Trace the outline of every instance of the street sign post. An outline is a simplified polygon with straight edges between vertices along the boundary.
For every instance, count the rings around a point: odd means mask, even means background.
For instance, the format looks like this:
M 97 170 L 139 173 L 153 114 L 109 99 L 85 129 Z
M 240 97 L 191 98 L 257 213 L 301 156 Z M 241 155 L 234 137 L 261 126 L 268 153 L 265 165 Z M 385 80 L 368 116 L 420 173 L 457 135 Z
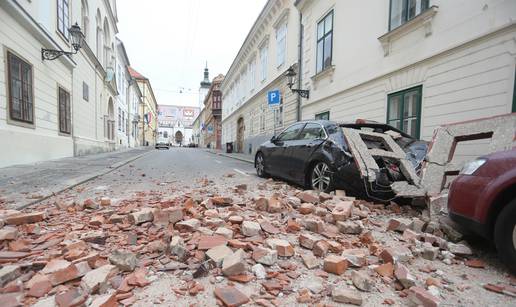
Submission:
M 268 101 L 268 105 L 271 109 L 272 108 L 280 106 L 281 102 L 281 94 L 279 90 L 275 90 L 273 91 L 269 91 L 267 94 Z

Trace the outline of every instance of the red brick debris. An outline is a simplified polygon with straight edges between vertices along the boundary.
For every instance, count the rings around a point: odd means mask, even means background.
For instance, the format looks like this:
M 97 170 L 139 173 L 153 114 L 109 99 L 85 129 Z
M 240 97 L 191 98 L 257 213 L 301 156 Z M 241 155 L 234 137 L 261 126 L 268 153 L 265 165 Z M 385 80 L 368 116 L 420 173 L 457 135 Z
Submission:
M 431 262 L 441 261 L 448 265 L 459 265 L 482 269 L 486 264 L 472 256 L 472 251 L 466 244 L 449 242 L 440 227 L 427 220 L 416 210 L 394 204 L 375 204 L 349 197 L 342 191 L 330 194 L 298 190 L 280 182 L 269 180 L 252 190 L 243 184 L 228 189 L 221 195 L 213 193 L 211 181 L 203 180 L 197 188 L 170 192 L 141 192 L 124 199 L 113 200 L 105 196 L 81 201 L 57 199 L 52 205 L 48 202 L 22 211 L 0 209 L 0 301 L 5 306 L 21 306 L 39 303 L 43 306 L 129 306 L 138 302 L 143 289 L 159 281 L 164 274 L 174 274 L 184 283 L 172 286 L 169 293 L 178 298 L 210 297 L 222 306 L 238 306 L 249 303 L 264 306 L 283 306 L 287 298 L 292 297 L 291 303 L 324 306 L 323 300 L 360 306 L 369 292 L 379 294 L 378 304 L 396 305 L 409 303 L 426 306 L 439 306 L 443 300 L 442 292 L 454 286 L 442 274 L 437 274 Z M 516 295 L 512 281 L 505 284 L 488 284 L 480 286 L 491 292 Z M 381 296 L 389 289 L 398 295 Z M 410 213 L 412 218 L 397 217 L 401 213 Z M 164 303 L 164 298 L 155 298 L 154 303 Z M 311 271 L 309 281 L 300 279 Z M 467 288 L 457 285 L 454 291 L 462 291 Z M 419 258 L 425 265 L 413 265 Z M 383 233 L 381 240 L 372 233 Z

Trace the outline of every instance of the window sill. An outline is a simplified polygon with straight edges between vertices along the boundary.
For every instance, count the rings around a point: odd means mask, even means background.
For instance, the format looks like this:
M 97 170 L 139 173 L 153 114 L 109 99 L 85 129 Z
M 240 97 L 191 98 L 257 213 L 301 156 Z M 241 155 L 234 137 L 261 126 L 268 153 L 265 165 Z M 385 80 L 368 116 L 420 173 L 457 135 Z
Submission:
M 388 32 L 382 36 L 378 38 L 384 50 L 384 56 L 388 56 L 390 52 L 391 46 L 393 41 L 395 41 L 402 36 L 419 28 L 423 26 L 425 31 L 426 38 L 432 34 L 432 24 L 434 16 L 437 14 L 439 7 L 437 6 L 432 6 L 425 11 L 409 21 Z
M 335 70 L 335 65 L 330 65 L 332 66 L 329 66 L 320 72 L 315 75 L 311 77 L 310 77 L 312 81 L 313 85 L 313 89 L 316 90 L 317 88 L 318 83 L 322 80 L 326 78 L 329 78 L 331 83 L 332 81 L 333 83 Z
M 17 120 L 9 118 L 9 114 L 6 115 L 8 115 L 7 120 L 7 124 L 14 126 L 22 127 L 23 128 L 36 129 L 35 124 L 36 123 L 33 123 L 22 121 Z

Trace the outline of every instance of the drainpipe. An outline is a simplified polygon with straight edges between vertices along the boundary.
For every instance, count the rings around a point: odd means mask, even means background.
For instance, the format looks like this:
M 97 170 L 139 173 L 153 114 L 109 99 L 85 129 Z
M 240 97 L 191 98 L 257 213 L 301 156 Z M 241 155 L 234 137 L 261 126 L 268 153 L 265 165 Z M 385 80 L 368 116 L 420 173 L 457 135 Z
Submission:
M 297 88 L 300 89 L 302 88 L 302 56 L 303 32 L 304 30 L 302 22 L 302 14 L 303 13 L 299 12 L 299 32 L 298 53 L 298 82 Z M 300 95 L 297 95 L 297 104 L 296 113 L 297 121 L 301 121 L 301 107 L 302 99 Z
M 143 110 L 142 114 L 143 128 L 143 146 L 146 146 L 145 141 L 145 90 L 146 86 L 144 84 L 143 89 Z

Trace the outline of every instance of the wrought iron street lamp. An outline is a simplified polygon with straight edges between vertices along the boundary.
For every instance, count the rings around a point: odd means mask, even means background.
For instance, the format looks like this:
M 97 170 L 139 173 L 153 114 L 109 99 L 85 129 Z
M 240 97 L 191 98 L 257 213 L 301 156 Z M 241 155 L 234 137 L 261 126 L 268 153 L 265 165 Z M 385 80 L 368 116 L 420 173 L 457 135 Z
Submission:
M 58 58 L 63 55 L 71 55 L 76 54 L 81 47 L 84 39 L 84 35 L 81 30 L 80 26 L 77 23 L 68 30 L 70 35 L 72 48 L 72 51 L 68 52 L 61 50 L 48 49 L 42 48 L 42 60 L 54 60 Z
M 291 66 L 284 75 L 287 77 L 287 84 L 291 90 L 292 92 L 296 93 L 300 96 L 307 99 L 309 98 L 309 90 L 296 89 L 292 88 L 294 86 L 295 80 L 296 75 L 297 77 L 297 72 L 295 71 L 294 66 Z

